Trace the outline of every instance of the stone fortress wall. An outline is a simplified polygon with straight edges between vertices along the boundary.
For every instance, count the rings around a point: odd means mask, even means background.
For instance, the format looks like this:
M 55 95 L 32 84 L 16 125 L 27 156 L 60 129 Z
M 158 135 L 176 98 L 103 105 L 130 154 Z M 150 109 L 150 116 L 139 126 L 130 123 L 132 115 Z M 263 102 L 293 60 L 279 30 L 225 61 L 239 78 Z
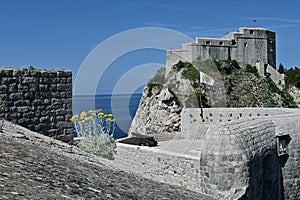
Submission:
M 69 120 L 72 115 L 72 71 L 54 70 L 33 70 L 9 68 L 0 68 L 0 100 L 2 104 L 0 111 L 0 117 L 16 123 L 38 133 L 49 136 L 57 136 L 72 133 L 72 124 Z
M 209 108 L 203 110 L 203 120 L 200 115 L 202 109 L 183 109 L 182 119 L 183 131 L 187 133 L 196 133 L 200 135 L 192 138 L 201 140 L 204 145 L 201 149 L 200 164 L 200 182 L 200 187 L 202 192 L 219 198 L 223 198 L 238 194 L 245 199 L 259 199 L 269 195 L 269 199 L 287 199 L 297 199 L 300 194 L 300 178 L 298 173 L 300 169 L 300 109 L 268 108 Z M 279 152 L 281 142 L 287 147 L 287 152 Z
M 203 118 L 201 118 L 201 109 L 191 108 L 183 108 L 181 115 L 182 115 L 181 119 L 183 120 L 181 124 L 181 132 L 185 135 L 190 134 L 191 139 L 202 139 L 203 137 L 211 126 L 225 122 L 235 121 L 235 120 L 252 118 L 263 117 L 270 117 L 278 115 L 287 114 L 292 112 L 292 110 L 287 108 L 253 108 L 247 107 L 249 108 L 203 108 Z
M 204 60 L 214 58 L 224 60 L 235 60 L 242 66 L 249 64 L 256 67 L 261 75 L 265 76 L 269 73 L 273 81 L 279 86 L 284 84 L 284 76 L 279 73 L 275 70 L 276 66 L 276 33 L 262 28 L 240 28 L 239 32 L 231 32 L 221 38 L 196 38 L 196 41 L 191 43 L 183 43 L 181 49 L 177 50 L 171 50 L 167 51 L 166 62 L 166 70 L 167 74 L 171 70 L 172 66 L 180 60 L 182 61 L 191 62 L 197 59 Z
M 284 108 L 203 108 L 203 114 L 199 108 L 183 108 L 181 115 L 181 132 L 172 133 L 152 134 L 159 142 L 159 147 L 140 147 L 123 144 L 118 144 L 118 153 L 116 158 L 131 170 L 135 170 L 142 175 L 155 180 L 166 182 L 185 187 L 219 199 L 298 199 L 300 195 L 300 110 Z M 239 32 L 232 32 L 221 38 L 196 38 L 195 43 L 183 43 L 181 49 L 168 51 L 166 61 L 166 75 L 179 60 L 191 62 L 197 59 L 204 60 L 213 58 L 226 60 L 230 59 L 235 60 L 242 66 L 249 64 L 256 66 L 261 76 L 269 76 L 279 86 L 284 86 L 284 75 L 279 74 L 276 70 L 276 40 L 274 32 L 260 28 L 240 28 Z
M 182 112 L 182 123 L 184 132 L 178 133 L 180 137 L 176 136 L 169 141 L 159 141 L 160 146 L 152 148 L 118 144 L 118 151 L 116 159 L 132 170 L 138 171 L 141 175 L 158 181 L 167 182 L 209 195 L 219 199 L 297 199 L 300 195 L 300 179 L 299 175 L 300 167 L 300 109 L 266 108 L 203 108 L 203 120 L 200 115 L 202 109 L 196 108 L 185 108 Z M 185 142 L 181 148 L 186 149 L 178 153 L 179 149 L 175 140 Z M 197 145 L 192 151 L 188 148 L 193 146 L 196 141 Z M 163 144 L 170 142 L 167 147 Z M 170 146 L 173 150 L 169 151 Z

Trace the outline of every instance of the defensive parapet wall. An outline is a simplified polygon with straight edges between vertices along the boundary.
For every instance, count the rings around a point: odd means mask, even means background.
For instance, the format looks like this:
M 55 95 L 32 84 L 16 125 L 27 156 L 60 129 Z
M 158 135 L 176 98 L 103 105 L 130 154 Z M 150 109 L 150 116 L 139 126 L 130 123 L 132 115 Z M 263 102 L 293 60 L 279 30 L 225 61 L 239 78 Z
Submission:
M 200 179 L 199 169 L 200 170 L 199 156 L 188 155 L 186 154 L 167 151 L 163 149 L 159 148 L 152 148 L 144 146 L 139 146 L 117 143 L 117 152 L 115 160 L 122 165 L 123 169 L 140 174 L 144 177 L 152 179 L 156 181 L 167 183 L 187 188 L 194 191 L 200 192 L 201 190 L 199 183 Z
M 191 138 L 196 139 L 201 139 L 206 132 L 212 125 L 222 123 L 229 122 L 241 119 L 253 118 L 264 117 L 279 115 L 295 112 L 296 111 L 292 109 L 278 108 L 202 108 L 203 114 L 203 119 L 201 116 L 201 109 L 193 108 L 183 108 L 181 115 L 182 115 L 181 120 L 182 120 L 181 127 L 181 131 L 186 134 L 190 135 Z
M 300 178 L 297 173 L 300 169 L 300 109 L 270 108 L 211 108 L 209 109 L 203 109 L 203 119 L 200 117 L 201 109 L 184 109 L 182 113 L 182 130 L 190 138 L 199 140 L 203 145 L 199 151 L 201 152 L 200 161 L 200 187 L 202 193 L 211 195 L 219 199 L 234 199 L 238 198 L 245 199 L 297 199 L 300 194 Z
M 215 108 L 203 109 L 203 120 L 201 116 L 201 108 L 185 108 L 182 112 L 182 127 L 184 132 L 175 134 L 170 141 L 159 141 L 159 147 L 142 147 L 119 144 L 116 160 L 126 166 L 133 171 L 137 170 L 140 175 L 160 181 L 182 186 L 218 199 L 238 199 L 242 200 L 267 199 L 297 199 L 300 195 L 300 179 L 299 175 L 300 167 L 300 109 L 272 108 Z
M 0 68 L 0 99 L 2 102 L 2 107 L 0 111 L 0 117 L 4 118 L 10 121 L 14 122 L 31 130 L 49 136 L 56 136 L 68 133 L 72 133 L 72 124 L 69 120 L 72 115 L 72 75 L 71 71 L 55 70 L 32 70 L 8 68 Z

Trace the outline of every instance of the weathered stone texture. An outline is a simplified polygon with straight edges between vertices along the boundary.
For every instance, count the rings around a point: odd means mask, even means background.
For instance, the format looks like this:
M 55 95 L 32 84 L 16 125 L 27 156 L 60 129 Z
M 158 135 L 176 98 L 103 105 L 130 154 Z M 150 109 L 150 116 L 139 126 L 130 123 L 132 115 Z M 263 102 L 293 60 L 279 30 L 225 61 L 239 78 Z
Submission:
M 119 145 L 117 158 L 122 164 L 133 170 L 137 170 L 145 176 L 151 176 L 157 180 L 164 180 L 208 195 L 218 199 L 239 199 L 243 200 L 270 199 L 298 199 L 300 191 L 300 178 L 299 174 L 300 168 L 300 109 L 272 108 L 203 108 L 203 120 L 200 116 L 201 109 L 193 108 L 183 108 L 181 119 L 183 132 L 170 135 L 162 134 L 163 139 L 159 141 L 159 146 L 151 148 Z M 185 140 L 194 141 L 200 145 L 188 153 L 178 154 L 175 150 L 183 147 L 189 150 L 189 146 L 181 142 Z M 278 138 L 285 138 L 288 149 L 287 154 L 279 154 Z M 169 139 L 171 143 L 175 141 L 180 146 L 173 146 L 171 151 L 163 148 L 165 143 L 160 141 Z M 196 150 L 199 154 L 188 154 Z
M 264 180 L 262 163 L 265 156 L 269 155 L 276 158 L 276 142 L 274 124 L 270 121 L 262 121 L 252 119 L 252 120 L 227 123 L 226 125 L 221 125 L 208 131 L 203 140 L 204 146 L 201 152 L 200 163 L 200 172 L 201 176 L 200 181 L 201 188 L 203 193 L 211 195 L 221 199 L 226 198 L 239 198 L 246 194 L 247 198 L 245 199 L 258 199 L 262 198 L 262 185 Z M 279 185 L 277 173 L 272 174 L 272 189 Z M 279 170 L 279 163 L 278 159 L 275 159 L 274 166 L 278 166 L 274 170 Z M 273 199 L 280 199 L 277 194 L 273 194 L 275 195 Z
M 5 122 L 3 132 L 0 132 L 0 199 L 6 200 L 17 199 L 23 200 L 26 199 L 38 200 L 43 199 L 56 199 L 60 200 L 75 199 L 103 199 L 107 200 L 112 199 L 129 200 L 150 199 L 164 199 L 213 200 L 213 198 L 178 187 L 153 181 L 151 177 L 147 179 L 132 173 L 129 173 L 118 167 L 118 161 L 104 159 L 84 152 L 75 147 L 71 150 L 69 145 L 54 139 L 29 131 L 22 127 Z
M 285 199 L 298 199 L 300 196 L 300 151 L 300 118 L 299 114 L 295 115 L 289 114 L 291 115 L 273 117 L 272 121 L 276 124 L 276 132 L 277 136 L 285 135 L 288 134 L 288 144 L 287 142 L 288 150 L 288 154 L 280 157 L 281 165 L 283 173 L 283 177 L 284 195 Z
M 12 68 L 0 68 L 0 99 L 3 103 L 3 106 L 0 111 L 0 117 L 19 124 L 32 130 L 48 136 L 57 136 L 68 132 L 72 133 L 72 124 L 68 121 L 72 114 L 72 75 L 71 71 L 39 70 L 14 69 Z M 63 122 L 65 126 L 58 127 Z
M 220 199 L 298 199 L 300 190 L 300 179 L 299 175 L 300 167 L 300 124 L 299 126 L 300 116 L 299 109 L 267 108 L 240 108 L 232 109 L 217 108 L 213 109 L 204 109 L 204 120 L 200 116 L 200 109 L 184 109 L 182 116 L 182 129 L 191 138 L 198 139 L 204 144 L 199 150 L 201 151 L 200 162 L 200 184 L 201 192 L 215 197 Z M 285 142 L 288 148 L 288 153 L 281 155 L 278 152 L 278 138 L 285 137 Z
M 147 147 L 143 147 L 125 144 L 118 143 L 117 153 L 116 157 L 116 161 L 122 163 L 123 167 L 128 169 L 133 172 L 139 173 L 143 176 L 160 182 L 169 183 L 186 188 L 191 190 L 200 192 L 201 190 L 199 183 L 200 178 L 199 169 L 199 156 L 188 155 L 166 151 L 162 149 L 158 149 Z
M 300 89 L 298 89 L 298 88 L 294 86 L 289 88 L 289 93 L 294 99 L 299 108 L 300 108 Z

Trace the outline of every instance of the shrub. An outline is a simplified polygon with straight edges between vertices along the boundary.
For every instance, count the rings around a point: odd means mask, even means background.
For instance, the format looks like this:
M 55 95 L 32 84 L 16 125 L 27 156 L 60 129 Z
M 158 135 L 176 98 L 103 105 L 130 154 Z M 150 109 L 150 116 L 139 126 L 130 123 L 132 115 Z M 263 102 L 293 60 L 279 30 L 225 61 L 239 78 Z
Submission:
M 285 75 L 285 79 L 286 87 L 288 88 L 292 86 L 296 86 L 299 90 L 300 88 L 300 69 L 296 67 L 295 68 L 291 68 L 287 70 L 286 69 L 284 73 Z
M 30 67 L 27 69 L 31 70 L 35 70 L 37 69 L 32 66 L 28 66 Z
M 234 68 L 239 69 L 241 69 L 237 61 L 235 60 L 231 60 L 231 64 Z
M 115 121 L 112 114 L 106 114 L 98 110 L 89 110 L 88 112 L 84 111 L 79 115 L 78 114 L 71 117 L 70 121 L 71 120 L 74 124 L 78 137 L 81 137 L 81 140 L 79 144 L 79 148 L 85 151 L 99 155 L 108 158 L 112 158 L 115 153 L 116 145 L 115 141 L 113 137 L 115 126 Z
M 259 77 L 259 73 L 256 67 L 254 66 L 250 66 L 252 65 L 247 64 L 245 71 L 251 73 L 252 73 L 256 76 Z
M 149 83 L 147 84 L 148 90 L 147 97 L 151 97 L 153 94 L 153 92 L 152 92 L 154 88 L 157 88 L 160 92 L 162 90 L 163 86 L 160 84 L 153 83 Z

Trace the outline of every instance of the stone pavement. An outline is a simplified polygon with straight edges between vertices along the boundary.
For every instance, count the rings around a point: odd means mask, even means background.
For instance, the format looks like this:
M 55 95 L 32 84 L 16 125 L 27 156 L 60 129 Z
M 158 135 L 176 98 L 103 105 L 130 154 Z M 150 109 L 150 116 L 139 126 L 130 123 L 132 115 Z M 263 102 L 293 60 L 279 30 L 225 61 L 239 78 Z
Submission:
M 180 154 L 190 155 L 194 156 L 198 156 L 200 160 L 200 157 L 201 141 L 199 140 L 181 139 L 182 140 L 177 140 L 165 141 L 159 142 L 159 146 L 155 147 L 156 149 L 160 149 L 162 150 Z
M 71 149 L 69 145 L 29 131 L 21 127 L 5 122 L 4 133 L 0 133 L 0 199 L 208 199 L 212 199 L 204 195 L 166 184 L 160 183 L 144 178 L 132 173 L 128 173 L 116 168 L 112 169 L 105 165 L 105 160 L 88 154 L 81 151 L 75 147 Z

